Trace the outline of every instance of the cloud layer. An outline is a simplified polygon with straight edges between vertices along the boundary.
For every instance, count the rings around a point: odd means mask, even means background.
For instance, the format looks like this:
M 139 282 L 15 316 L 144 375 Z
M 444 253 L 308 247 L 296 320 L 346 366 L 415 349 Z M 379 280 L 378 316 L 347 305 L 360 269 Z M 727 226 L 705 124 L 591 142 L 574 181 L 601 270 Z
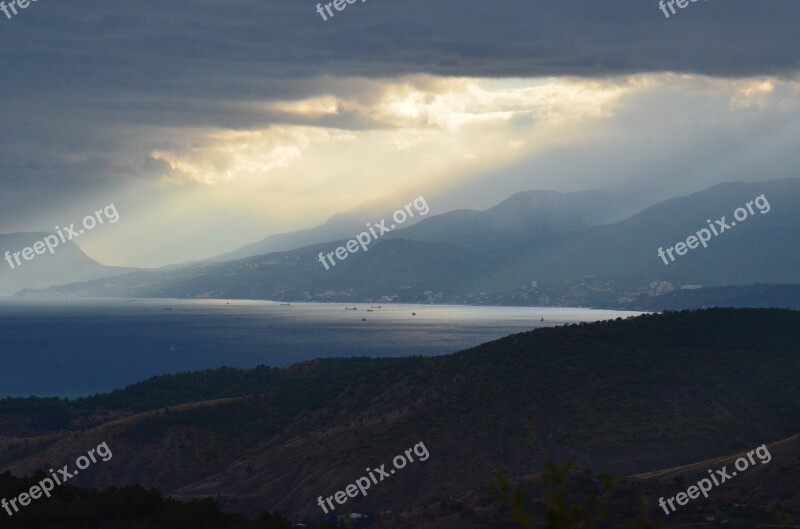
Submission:
M 398 194 L 440 193 L 441 207 L 484 206 L 518 190 L 545 187 L 567 190 L 667 177 L 674 185 L 672 192 L 740 175 L 744 166 L 765 175 L 779 175 L 797 161 L 791 139 L 792 119 L 796 124 L 800 4 L 793 0 L 717 0 L 697 2 L 666 20 L 655 1 L 447 0 L 369 0 L 357 3 L 326 22 L 315 12 L 315 2 L 177 0 L 126 2 L 40 0 L 10 20 L 0 14 L 1 121 L 5 138 L 0 147 L 0 232 L 41 229 L 113 200 L 128 212 L 128 228 L 115 228 L 140 247 L 106 239 L 86 240 L 87 249 L 102 260 L 116 264 L 160 264 L 216 254 L 273 232 L 310 226 L 339 211 Z M 154 242 L 145 233 L 159 230 L 165 241 Z M 197 238 L 206 240 L 205 255 L 197 255 Z

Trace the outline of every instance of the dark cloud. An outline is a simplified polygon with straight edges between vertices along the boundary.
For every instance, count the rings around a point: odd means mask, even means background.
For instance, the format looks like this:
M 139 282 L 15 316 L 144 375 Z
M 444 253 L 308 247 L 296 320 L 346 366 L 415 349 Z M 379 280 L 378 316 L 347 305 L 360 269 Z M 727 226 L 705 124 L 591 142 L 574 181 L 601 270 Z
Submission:
M 524 77 L 559 75 L 593 76 L 656 71 L 682 71 L 721 76 L 794 75 L 798 69 L 800 3 L 795 0 L 699 0 L 666 20 L 654 0 L 534 0 L 369 0 L 355 3 L 326 22 L 315 12 L 316 3 L 309 0 L 192 0 L 113 2 L 99 0 L 39 1 L 9 20 L 0 14 L 0 86 L 5 99 L 0 104 L 0 120 L 8 132 L 24 135 L 23 119 L 42 131 L 56 126 L 78 130 L 84 122 L 189 126 L 246 127 L 264 123 L 263 117 L 233 103 L 240 101 L 307 96 L 325 89 L 317 84 L 298 81 L 327 75 L 379 77 L 415 73 L 461 76 Z
M 133 1 L 83 0 L 39 0 L 9 20 L 0 13 L 0 121 L 4 137 L 0 149 L 0 231 L 6 231 L 11 213 L 48 209 L 53 201 L 69 202 L 68 197 L 112 193 L 122 180 L 153 172 L 146 153 L 170 140 L 151 131 L 172 127 L 250 128 L 289 118 L 253 108 L 250 103 L 324 95 L 344 77 L 384 78 L 416 73 L 477 77 L 604 76 L 637 72 L 674 71 L 733 77 L 760 75 L 796 76 L 798 69 L 800 3 L 795 0 L 699 0 L 666 20 L 654 0 L 370 0 L 354 3 L 325 23 L 310 0 L 141 0 Z M 371 127 L 370 121 L 340 115 L 326 121 L 333 125 L 348 119 L 350 126 Z
M 560 75 L 593 76 L 667 70 L 730 76 L 794 73 L 798 67 L 800 5 L 794 0 L 717 0 L 695 2 L 666 20 L 655 1 L 532 0 L 372 0 L 357 2 L 324 23 L 311 1 L 239 0 L 225 1 L 192 0 L 117 2 L 40 0 L 12 19 L 1 18 L 0 55 L 4 94 L 64 105 L 90 104 L 91 108 L 107 109 L 116 102 L 158 115 L 173 108 L 174 100 L 156 101 L 152 97 L 212 100 L 286 95 L 297 86 L 285 80 L 322 75 L 390 76 L 415 72 L 463 76 L 532 76 Z

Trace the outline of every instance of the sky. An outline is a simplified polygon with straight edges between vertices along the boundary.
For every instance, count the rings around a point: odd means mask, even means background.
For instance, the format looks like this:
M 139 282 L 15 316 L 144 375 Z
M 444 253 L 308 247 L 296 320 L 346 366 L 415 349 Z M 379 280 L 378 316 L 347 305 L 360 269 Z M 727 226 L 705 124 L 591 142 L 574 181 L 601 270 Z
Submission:
M 800 4 L 795 0 L 700 0 L 666 17 L 655 0 L 493 0 L 359 0 L 323 21 L 315 2 L 304 0 L 191 0 L 120 2 L 38 0 L 9 18 L 0 12 L 0 122 L 0 233 L 52 230 L 114 203 L 120 222 L 99 227 L 82 237 L 79 245 L 92 257 L 108 265 L 151 267 L 215 256 L 271 235 L 316 226 L 334 215 L 376 202 L 400 207 L 414 197 L 425 196 L 434 215 L 458 208 L 488 208 L 520 190 L 549 189 L 563 192 L 635 185 L 660 200 L 727 181 L 758 181 L 797 176 L 800 106 Z

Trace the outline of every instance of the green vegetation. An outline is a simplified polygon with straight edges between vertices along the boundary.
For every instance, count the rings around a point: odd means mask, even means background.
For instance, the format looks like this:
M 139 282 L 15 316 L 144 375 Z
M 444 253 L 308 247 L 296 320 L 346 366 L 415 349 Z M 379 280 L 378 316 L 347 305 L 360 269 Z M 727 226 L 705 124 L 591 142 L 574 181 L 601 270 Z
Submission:
M 250 520 L 241 515 L 222 513 L 212 499 L 185 503 L 165 498 L 157 490 L 147 490 L 139 486 L 119 488 L 113 487 L 100 492 L 79 489 L 69 485 L 63 485 L 55 488 L 51 498 L 41 498 L 9 517 L 5 511 L 1 510 L 2 527 L 33 529 L 170 529 L 291 529 L 292 525 L 285 519 L 276 514 L 262 513 L 257 520 Z M 7 472 L 0 475 L 0 497 L 13 498 L 37 484 L 47 474 L 39 473 L 29 479 L 17 478 Z
M 0 402 L 0 434 L 11 437 L 0 446 L 0 464 L 10 466 L 21 461 L 31 469 L 53 457 L 36 455 L 60 440 L 63 434 L 34 438 L 38 434 L 63 428 L 66 416 L 74 434 L 119 418 L 111 444 L 137 462 L 114 469 L 116 475 L 167 491 L 198 485 L 198 490 L 256 490 L 266 498 L 280 498 L 288 513 L 308 512 L 308 490 L 334 490 L 358 471 L 351 466 L 384 462 L 393 448 L 424 440 L 430 446 L 432 463 L 424 466 L 425 482 L 438 482 L 436 490 L 420 491 L 397 480 L 385 484 L 381 495 L 366 498 L 364 509 L 397 510 L 411 501 L 432 500 L 482 485 L 500 467 L 509 475 L 529 474 L 549 460 L 563 461 L 571 457 L 581 468 L 603 468 L 622 476 L 692 463 L 795 435 L 800 417 L 800 312 L 768 309 L 715 309 L 647 315 L 628 319 L 542 329 L 510 336 L 454 355 L 429 358 L 375 359 L 362 358 L 318 360 L 286 368 L 222 369 L 158 377 L 112 393 L 73 401 L 50 399 L 17 399 Z M 307 488 L 292 478 L 298 475 L 315 476 Z
M 590 481 L 584 480 L 581 492 L 589 498 L 582 501 L 576 500 L 568 489 L 567 484 L 572 466 L 571 461 L 560 467 L 550 462 L 545 463 L 545 470 L 541 475 L 543 494 L 543 503 L 541 517 L 544 523 L 536 524 L 536 515 L 520 488 L 512 489 L 507 479 L 501 473 L 497 476 L 495 486 L 499 493 L 502 503 L 522 529 L 534 529 L 541 526 L 545 529 L 595 529 L 605 517 L 608 506 L 615 484 L 613 478 L 606 474 L 601 474 L 599 487 Z
M 628 511 L 627 521 L 618 512 L 613 524 L 609 524 L 608 515 L 612 507 L 612 500 L 616 500 L 615 507 L 619 507 L 627 497 L 633 495 L 633 490 L 625 487 L 619 488 L 619 480 L 608 474 L 602 473 L 596 479 L 573 472 L 573 461 L 567 461 L 562 467 L 546 461 L 544 470 L 539 477 L 542 490 L 542 501 L 536 502 L 522 491 L 522 487 L 513 487 L 502 473 L 498 473 L 494 485 L 498 493 L 502 505 L 521 529 L 595 529 L 599 527 L 608 527 L 638 529 L 655 529 L 664 525 L 654 521 L 649 517 L 640 500 L 640 513 L 637 520 L 631 519 L 629 506 L 621 511 Z
M 68 411 L 68 401 L 55 398 L 45 398 L 30 397 L 26 398 L 9 398 L 0 400 L 0 417 L 15 415 L 19 421 L 23 421 L 23 425 L 17 424 L 17 427 L 24 426 L 36 431 L 44 431 L 66 429 L 70 423 L 70 415 Z
M 758 527 L 795 527 L 796 514 L 787 504 L 777 505 L 772 501 L 774 494 L 760 504 L 740 495 L 742 490 L 751 491 L 752 485 L 743 485 L 739 491 L 728 489 L 717 490 L 707 499 L 700 498 L 693 506 L 665 516 L 657 504 L 658 497 L 669 497 L 676 489 L 685 486 L 682 476 L 668 481 L 615 478 L 603 473 L 596 477 L 588 470 L 574 470 L 571 461 L 561 466 L 547 462 L 540 475 L 519 480 L 514 485 L 500 472 L 492 486 L 502 507 L 499 513 L 498 527 L 509 527 L 502 518 L 506 517 L 521 529 L 591 529 L 602 528 L 629 529 L 655 529 L 661 527 L 686 527 L 698 525 L 722 526 L 738 529 Z M 796 467 L 796 463 L 790 463 L 781 471 Z M 778 492 L 773 481 L 769 490 L 774 493 Z M 797 490 L 789 485 L 782 487 L 787 490 Z

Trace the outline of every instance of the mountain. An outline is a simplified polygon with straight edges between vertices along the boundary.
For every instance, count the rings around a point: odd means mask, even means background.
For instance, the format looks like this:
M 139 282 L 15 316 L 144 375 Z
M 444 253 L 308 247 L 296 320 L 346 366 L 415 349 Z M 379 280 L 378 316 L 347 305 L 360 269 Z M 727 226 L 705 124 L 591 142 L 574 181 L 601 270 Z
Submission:
M 0 295 L 10 295 L 22 289 L 31 288 L 43 288 L 49 286 L 84 281 L 125 274 L 133 271 L 133 268 L 111 267 L 105 266 L 88 257 L 73 241 L 61 242 L 51 254 L 46 248 L 44 254 L 34 256 L 32 260 L 26 262 L 20 254 L 20 265 L 15 262 L 13 254 L 33 245 L 37 242 L 52 234 L 44 232 L 26 233 L 0 234 L 0 258 L 4 257 L 6 252 L 12 253 L 11 262 L 14 268 L 5 261 L 0 264 Z
M 484 211 L 461 209 L 429 217 L 415 216 L 386 237 L 446 243 L 477 251 L 489 251 L 593 226 L 619 221 L 639 211 L 636 205 L 642 203 L 642 199 L 632 199 L 632 192 L 624 189 L 563 193 L 551 191 L 527 191 L 518 193 L 499 204 Z M 390 218 L 394 210 L 381 205 L 372 204 L 333 217 L 321 226 L 289 233 L 275 235 L 210 260 L 216 262 L 235 260 L 269 253 L 290 251 L 304 247 L 342 239 L 350 239 L 365 229 L 366 221 L 374 222 Z
M 211 263 L 243 259 L 249 257 L 271 253 L 290 251 L 312 245 L 316 245 L 330 241 L 351 238 L 365 230 L 366 222 L 378 222 L 382 219 L 389 219 L 396 209 L 391 209 L 384 201 L 370 203 L 345 213 L 335 215 L 322 225 L 311 228 L 288 233 L 272 235 L 254 243 L 249 244 L 234 251 L 223 254 L 206 261 Z M 407 219 L 403 226 L 412 226 L 424 218 L 416 212 L 414 216 Z M 403 202 L 398 198 L 397 202 L 401 210 Z
M 411 227 L 396 231 L 390 237 L 419 241 L 447 243 L 478 252 L 490 253 L 498 250 L 530 245 L 540 240 L 591 227 L 619 221 L 639 211 L 627 200 L 624 191 L 592 191 L 569 193 L 560 193 L 552 191 L 529 191 L 517 193 L 498 205 L 484 211 L 460 210 L 428 218 Z
M 578 467 L 629 475 L 676 467 L 756 447 L 797 434 L 800 419 L 800 312 L 769 309 L 713 309 L 700 311 L 644 315 L 622 320 L 536 329 L 443 357 L 387 359 L 356 358 L 318 360 L 285 368 L 225 369 L 158 377 L 116 392 L 68 402 L 60 399 L 7 399 L 0 402 L 0 467 L 25 475 L 44 465 L 61 465 L 104 440 L 114 452 L 114 459 L 82 473 L 75 483 L 95 487 L 138 483 L 184 499 L 214 496 L 227 507 L 250 512 L 269 508 L 296 518 L 321 516 L 316 498 L 336 493 L 361 476 L 422 441 L 430 458 L 410 464 L 346 507 L 356 512 L 396 511 L 440 501 L 483 486 L 500 470 L 512 478 L 538 471 L 546 460 L 560 463 L 572 457 Z
M 772 182 L 720 184 L 704 191 L 684 197 L 668 200 L 612 225 L 595 227 L 553 238 L 538 244 L 504 253 L 504 262 L 487 281 L 495 291 L 523 284 L 531 275 L 544 282 L 564 281 L 577 282 L 587 277 L 645 283 L 654 280 L 663 280 L 679 284 L 698 284 L 714 286 L 741 285 L 756 283 L 800 283 L 800 248 L 795 242 L 800 234 L 800 216 L 796 207 L 800 202 L 800 179 L 786 179 Z M 766 197 L 769 207 L 764 214 L 754 207 L 755 213 L 747 218 L 716 236 L 712 235 L 707 248 L 701 246 L 665 264 L 657 252 L 660 247 L 669 248 L 708 227 L 707 220 L 716 221 L 724 216 L 727 224 L 733 223 L 734 210 L 762 195 Z
M 396 239 L 383 241 L 369 247 L 367 253 L 341 262 L 327 271 L 318 260 L 318 252 L 330 252 L 347 241 L 335 241 L 288 252 L 282 252 L 222 263 L 199 263 L 176 270 L 143 271 L 98 281 L 89 281 L 35 291 L 21 291 L 18 296 L 50 296 L 123 297 L 143 298 L 148 297 L 307 300 L 344 300 L 378 298 L 385 294 L 400 293 L 399 300 L 413 300 L 423 290 L 445 291 L 449 296 L 461 292 L 465 279 L 482 276 L 492 268 L 492 257 L 447 244 Z
M 317 259 L 320 252 L 328 253 L 347 242 L 342 240 L 230 262 L 197 264 L 177 270 L 142 272 L 101 281 L 93 281 L 49 289 L 36 295 L 66 295 L 193 298 L 197 297 L 258 299 L 364 301 L 370 298 L 414 302 L 480 303 L 620 307 L 643 302 L 653 282 L 670 282 L 676 290 L 682 285 L 722 286 L 760 283 L 800 284 L 800 248 L 795 243 L 800 232 L 800 215 L 796 214 L 800 196 L 800 179 L 789 179 L 771 182 L 722 184 L 693 195 L 668 200 L 616 223 L 549 234 L 580 223 L 575 216 L 557 229 L 543 219 L 527 242 L 520 239 L 528 236 L 512 230 L 515 220 L 543 208 L 541 219 L 563 218 L 565 196 L 545 193 L 517 194 L 487 218 L 507 231 L 511 246 L 494 249 L 461 246 L 471 237 L 483 241 L 491 230 L 481 232 L 469 223 L 476 214 L 465 210 L 432 218 L 371 244 L 366 252 L 360 250 L 327 271 Z M 735 210 L 750 201 L 754 214 L 709 240 L 707 249 L 700 246 L 666 265 L 656 251 L 661 247 L 667 249 L 708 226 L 706 219 L 731 221 Z M 464 235 L 453 243 L 400 238 L 400 234 L 444 239 L 460 219 L 465 222 Z M 763 195 L 764 214 L 751 201 Z M 499 241 L 504 230 L 499 228 L 495 232 Z

